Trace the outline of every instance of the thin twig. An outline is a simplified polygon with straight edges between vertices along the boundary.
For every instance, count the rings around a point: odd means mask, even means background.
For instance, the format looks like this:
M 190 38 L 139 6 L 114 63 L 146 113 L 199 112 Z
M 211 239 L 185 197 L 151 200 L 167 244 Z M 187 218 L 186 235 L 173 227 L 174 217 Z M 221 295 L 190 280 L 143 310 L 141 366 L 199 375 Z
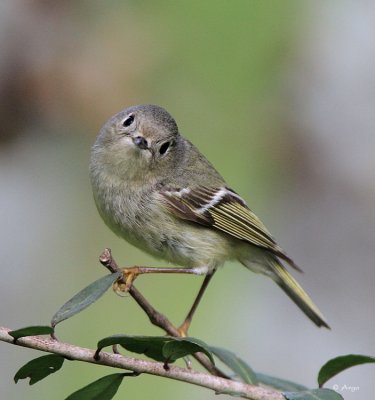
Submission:
M 135 287 L 134 284 L 129 288 L 129 293 L 141 308 L 142 308 L 149 318 L 152 324 L 164 330 L 168 334 L 175 337 L 181 337 L 180 333 L 176 327 L 170 322 L 166 316 L 156 310 Z M 212 364 L 204 354 L 200 353 L 195 353 L 194 357 L 207 371 L 214 375 L 229 379 L 227 375 Z M 106 248 L 99 257 L 100 263 L 113 273 L 118 272 L 122 272 L 113 257 L 110 249 Z
M 0 327 L 0 340 L 12 344 L 39 350 L 46 352 L 60 355 L 66 359 L 87 362 L 95 364 L 108 366 L 132 371 L 138 374 L 145 373 L 186 382 L 213 390 L 217 393 L 226 393 L 252 400 L 285 400 L 285 398 L 280 392 L 223 378 L 204 373 L 197 372 L 186 368 L 182 368 L 175 366 L 170 366 L 167 371 L 162 363 L 126 357 L 122 355 L 105 352 L 101 352 L 100 360 L 96 361 L 94 359 L 95 350 L 80 347 L 54 340 L 49 337 L 35 336 L 24 337 L 19 339 L 14 344 L 14 339 L 7 333 L 11 330 L 4 327 Z

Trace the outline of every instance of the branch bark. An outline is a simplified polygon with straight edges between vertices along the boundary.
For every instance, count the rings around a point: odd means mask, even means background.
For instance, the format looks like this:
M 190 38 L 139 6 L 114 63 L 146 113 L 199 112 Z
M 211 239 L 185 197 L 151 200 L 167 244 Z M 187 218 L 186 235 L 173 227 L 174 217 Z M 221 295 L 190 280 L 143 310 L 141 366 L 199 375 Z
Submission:
M 38 336 L 32 336 L 20 338 L 14 344 L 14 339 L 7 333 L 11 330 L 4 327 L 0 327 L 0 340 L 12 344 L 60 355 L 70 360 L 80 361 L 122 369 L 129 370 L 140 374 L 144 373 L 185 382 L 207 388 L 212 390 L 219 394 L 234 394 L 241 397 L 252 400 L 285 400 L 285 398 L 280 392 L 258 386 L 245 384 L 240 382 L 192 370 L 171 365 L 167 371 L 162 363 L 137 359 L 107 352 L 100 352 L 100 358 L 97 362 L 94 358 L 95 350 L 79 347 L 74 345 L 61 342 L 48 337 Z
M 175 337 L 181 337 L 180 333 L 176 327 L 171 323 L 165 315 L 157 311 L 136 288 L 133 283 L 129 288 L 128 292 L 131 296 L 143 310 L 147 315 L 152 324 L 164 330 L 168 334 Z M 105 248 L 99 258 L 100 263 L 112 273 L 118 272 L 122 272 L 112 255 L 111 249 Z M 204 354 L 200 353 L 195 353 L 194 357 L 207 371 L 214 375 L 229 379 L 229 377 L 212 364 Z M 120 280 L 119 283 L 125 285 L 124 281 Z

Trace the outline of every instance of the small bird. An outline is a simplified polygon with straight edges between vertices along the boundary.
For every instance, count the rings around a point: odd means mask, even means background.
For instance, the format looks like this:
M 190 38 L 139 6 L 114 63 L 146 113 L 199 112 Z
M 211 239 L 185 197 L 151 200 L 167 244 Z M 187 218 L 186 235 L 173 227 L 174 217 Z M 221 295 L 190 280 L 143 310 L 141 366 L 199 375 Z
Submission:
M 301 270 L 276 242 L 264 225 L 236 192 L 229 188 L 225 181 L 212 165 L 191 142 L 181 135 L 174 119 L 165 109 L 156 105 L 137 105 L 122 110 L 107 121 L 102 128 L 92 148 L 90 167 L 90 176 L 95 202 L 101 216 L 105 222 L 116 234 L 135 246 L 158 258 L 174 263 L 175 268 L 131 268 L 126 270 L 128 288 L 138 274 L 148 272 L 178 272 L 205 275 L 203 284 L 191 309 L 180 328 L 181 335 L 185 336 L 199 302 L 214 272 L 227 261 L 236 260 L 253 272 L 264 274 L 277 283 L 286 293 L 317 326 L 329 327 L 322 314 L 302 288 L 286 269 L 283 262 L 296 269 Z

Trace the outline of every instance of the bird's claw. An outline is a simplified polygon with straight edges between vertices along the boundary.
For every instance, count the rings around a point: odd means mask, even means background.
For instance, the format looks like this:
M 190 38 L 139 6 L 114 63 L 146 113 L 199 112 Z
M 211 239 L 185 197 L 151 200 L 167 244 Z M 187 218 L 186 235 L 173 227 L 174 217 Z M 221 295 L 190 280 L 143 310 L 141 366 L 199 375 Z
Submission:
M 127 293 L 130 289 L 134 281 L 137 277 L 139 273 L 137 266 L 132 268 L 124 268 L 122 271 L 122 277 L 119 278 L 113 285 L 113 289 L 117 294 L 122 295 L 125 293 Z

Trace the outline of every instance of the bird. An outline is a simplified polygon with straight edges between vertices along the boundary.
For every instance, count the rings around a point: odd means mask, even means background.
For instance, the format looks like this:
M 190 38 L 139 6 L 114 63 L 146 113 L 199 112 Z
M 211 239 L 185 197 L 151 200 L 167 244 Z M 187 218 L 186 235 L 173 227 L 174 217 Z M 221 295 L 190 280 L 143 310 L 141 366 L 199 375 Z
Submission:
M 126 269 L 127 290 L 138 275 L 144 273 L 186 273 L 204 276 L 204 281 L 188 314 L 179 328 L 180 336 L 186 336 L 196 309 L 214 273 L 227 261 L 237 261 L 251 271 L 271 278 L 318 327 L 330 328 L 321 312 L 287 269 L 286 265 L 296 270 L 302 271 L 279 245 L 265 226 L 248 206 L 244 199 L 231 188 L 215 168 L 197 148 L 181 134 L 174 118 L 163 108 L 157 105 L 143 104 L 126 108 L 111 117 L 102 127 L 91 150 L 90 177 L 94 199 L 99 213 L 109 228 L 116 234 L 131 244 L 157 258 L 172 263 L 173 267 L 158 268 L 152 267 Z

